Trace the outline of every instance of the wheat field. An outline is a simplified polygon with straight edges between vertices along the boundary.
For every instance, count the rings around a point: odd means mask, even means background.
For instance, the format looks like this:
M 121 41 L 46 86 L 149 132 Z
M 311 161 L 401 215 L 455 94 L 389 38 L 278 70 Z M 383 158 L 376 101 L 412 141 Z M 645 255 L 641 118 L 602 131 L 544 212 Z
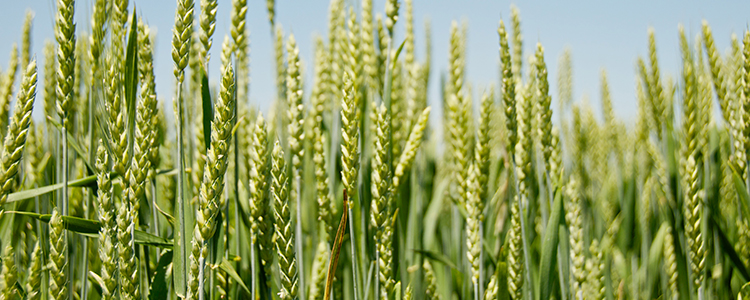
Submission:
M 153 31 L 128 0 L 92 0 L 90 30 L 77 30 L 75 0 L 55 0 L 54 33 L 37 56 L 30 49 L 33 13 L 26 15 L 20 47 L 14 43 L 6 70 L 0 72 L 0 136 L 0 299 L 355 299 L 527 299 L 590 300 L 637 299 L 750 299 L 750 76 L 750 31 L 715 35 L 705 20 L 697 37 L 688 36 L 681 24 L 678 31 L 681 68 L 675 75 L 660 70 L 653 28 L 644 34 L 647 56 L 636 59 L 636 119 L 629 124 L 615 114 L 606 71 L 601 72 L 598 112 L 587 101 L 574 101 L 571 51 L 560 56 L 557 78 L 548 77 L 548 65 L 553 62 L 540 40 L 532 53 L 525 53 L 520 10 L 515 6 L 497 24 L 497 84 L 478 88 L 466 79 L 467 24 L 451 23 L 449 35 L 448 71 L 432 79 L 432 30 L 426 22 L 424 52 L 416 54 L 413 0 L 387 0 L 384 8 L 374 8 L 371 0 L 329 2 L 328 33 L 303 46 L 276 21 L 274 0 L 265 1 L 274 40 L 275 86 L 252 87 L 276 91 L 271 107 L 263 112 L 249 101 L 251 53 L 246 0 L 231 0 L 231 15 L 217 14 L 217 0 L 177 0 L 170 44 L 173 70 L 174 94 L 157 96 Z M 220 49 L 220 68 L 209 70 L 211 48 Z M 314 60 L 306 65 L 300 58 L 300 46 L 314 49 Z M 218 19 L 228 20 L 227 36 L 214 36 Z M 729 38 L 731 49 L 718 49 L 714 40 Z M 428 86 L 439 86 L 439 99 L 429 99 Z M 32 118 L 33 108 L 42 109 L 44 118 Z

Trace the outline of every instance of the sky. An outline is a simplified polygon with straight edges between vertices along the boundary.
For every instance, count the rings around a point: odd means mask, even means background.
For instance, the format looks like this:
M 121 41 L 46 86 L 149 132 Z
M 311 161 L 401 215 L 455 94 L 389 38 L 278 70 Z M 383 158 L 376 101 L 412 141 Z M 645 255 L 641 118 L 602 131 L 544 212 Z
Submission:
M 675 79 L 679 75 L 680 57 L 678 45 L 678 24 L 683 24 L 688 34 L 694 38 L 700 31 L 701 21 L 706 19 L 712 27 L 717 46 L 723 54 L 728 50 L 732 33 L 742 36 L 749 23 L 750 1 L 678 1 L 674 0 L 654 1 L 641 0 L 621 1 L 537 1 L 515 2 L 521 13 L 525 57 L 532 54 L 538 41 L 544 46 L 554 108 L 556 107 L 558 59 L 567 47 L 572 51 L 574 100 L 579 101 L 586 96 L 598 112 L 601 69 L 606 69 L 616 114 L 630 124 L 635 118 L 637 109 L 635 97 L 635 63 L 638 56 L 646 56 L 648 49 L 648 27 L 655 28 L 658 55 L 663 75 L 671 74 Z M 433 106 L 439 103 L 439 76 L 447 70 L 450 26 L 452 21 L 465 22 L 468 26 L 466 78 L 474 87 L 475 97 L 490 84 L 498 83 L 499 57 L 497 27 L 501 17 L 509 24 L 511 2 L 480 0 L 455 1 L 443 0 L 414 0 L 414 7 L 417 60 L 423 60 L 425 51 L 424 23 L 428 18 L 432 25 L 433 61 L 429 97 Z M 247 24 L 250 32 L 251 64 L 250 101 L 266 111 L 275 95 L 273 41 L 264 0 L 248 0 Z M 6 68 L 12 42 L 20 43 L 22 26 L 26 11 L 31 10 L 35 15 L 32 32 L 32 52 L 38 59 L 41 79 L 44 41 L 53 38 L 55 0 L 30 0 L 26 1 L 6 1 L 0 13 L 0 40 L 5 41 L 0 47 L 0 67 Z M 176 0 L 131 0 L 130 5 L 156 33 L 155 62 L 157 93 L 160 100 L 171 104 L 174 92 L 173 65 L 170 52 Z M 282 25 L 286 33 L 293 32 L 300 48 L 300 54 L 307 71 L 305 82 L 312 83 L 313 41 L 315 35 L 326 36 L 329 2 L 320 0 L 300 1 L 276 0 L 276 22 Z M 216 27 L 209 71 L 218 72 L 221 43 L 230 26 L 231 0 L 219 0 Z M 92 0 L 78 0 L 76 4 L 75 18 L 78 32 L 90 31 Z M 384 12 L 385 0 L 374 0 L 375 14 Z M 396 40 L 403 40 L 403 21 L 397 23 Z M 40 100 L 34 114 L 38 119 L 42 117 L 40 85 Z M 344 0 L 358 9 L 361 1 Z

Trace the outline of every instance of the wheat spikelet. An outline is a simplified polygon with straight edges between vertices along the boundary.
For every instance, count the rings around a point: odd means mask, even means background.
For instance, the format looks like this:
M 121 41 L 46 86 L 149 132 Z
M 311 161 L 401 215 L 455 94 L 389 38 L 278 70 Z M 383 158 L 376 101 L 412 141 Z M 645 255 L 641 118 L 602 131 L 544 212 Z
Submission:
M 464 73 L 464 64 L 461 44 L 463 39 L 458 32 L 458 27 L 455 21 L 451 24 L 451 35 L 449 69 L 449 91 L 447 104 L 450 123 L 449 128 L 450 132 L 450 154 L 453 160 L 452 168 L 455 172 L 454 182 L 456 190 L 454 196 L 456 202 L 461 206 L 465 205 L 465 199 L 467 188 L 466 180 L 469 163 L 471 157 L 470 148 L 471 140 L 469 136 L 468 124 L 470 119 L 468 115 L 471 103 L 466 98 L 463 91 Z
M 194 4 L 193 0 L 177 0 L 177 6 L 175 14 L 175 23 L 173 31 L 172 46 L 172 58 L 175 65 L 174 72 L 178 87 L 184 80 L 184 69 L 187 67 L 193 29 L 193 16 Z
M 718 98 L 722 113 L 722 115 L 727 123 L 730 121 L 729 100 L 727 96 L 727 90 L 724 69 L 724 65 L 714 43 L 712 32 L 707 22 L 704 20 L 702 23 L 702 29 L 703 43 L 705 47 L 711 74 L 713 81 L 715 91 Z
M 34 16 L 34 14 L 31 10 L 27 10 L 22 30 L 21 54 L 20 63 L 21 69 L 26 68 L 30 60 L 31 56 L 31 41 L 32 35 L 31 33 Z
M 159 110 L 156 90 L 153 61 L 153 47 L 151 43 L 150 28 L 139 21 L 139 29 L 138 33 L 139 47 L 139 54 L 138 66 L 140 74 L 141 91 L 136 113 L 136 128 L 135 135 L 136 143 L 140 149 L 142 155 L 139 159 L 136 153 L 134 161 L 139 161 L 139 166 L 143 166 L 145 169 L 138 172 L 146 172 L 149 178 L 153 178 L 153 171 L 158 165 L 158 157 L 159 147 L 163 140 L 163 132 L 159 132 Z
M 327 262 L 330 255 L 327 242 L 321 239 L 316 249 L 312 269 L 312 274 L 309 298 L 311 300 L 316 300 L 324 298 L 327 271 Z
M 106 34 L 106 28 L 108 20 L 107 15 L 107 0 L 95 0 L 91 15 L 91 24 L 92 32 L 90 38 L 90 43 L 89 52 L 91 64 L 91 73 L 93 76 L 92 85 L 95 83 L 99 75 L 100 64 L 99 60 L 103 51 Z
M 368 88 L 377 88 L 376 81 L 378 74 L 377 55 L 375 52 L 375 44 L 374 29 L 372 9 L 372 0 L 362 0 L 362 11 L 361 16 L 362 20 L 361 33 L 362 58 L 364 71 L 362 74 L 365 78 L 362 80 Z
M 49 237 L 50 241 L 49 256 L 49 263 L 47 267 L 49 274 L 49 281 L 48 294 L 50 299 L 62 300 L 67 298 L 68 294 L 67 269 L 67 243 L 65 237 L 65 230 L 63 225 L 62 218 L 57 208 L 54 208 L 49 223 Z
M 288 189 L 289 185 L 286 169 L 286 165 L 283 158 L 284 154 L 278 141 L 276 141 L 272 154 L 272 181 L 271 192 L 274 204 L 275 228 L 275 240 L 281 278 L 281 284 L 279 294 L 280 299 L 295 299 L 297 296 L 297 272 L 296 259 L 294 249 L 294 228 L 290 210 Z
M 73 89 L 75 85 L 74 78 L 74 71 L 76 60 L 74 53 L 76 42 L 75 34 L 74 11 L 74 0 L 57 0 L 57 8 L 55 34 L 58 43 L 57 56 L 58 63 L 57 76 L 57 111 L 64 127 L 69 126 L 68 122 L 68 112 L 73 104 Z
M 13 88 L 18 67 L 18 47 L 16 43 L 14 43 L 10 55 L 8 70 L 0 86 L 0 133 L 3 137 L 7 134 L 6 130 L 8 125 L 9 119 L 10 104 L 13 96 Z
M 520 11 L 517 6 L 511 4 L 511 20 L 513 31 L 512 44 L 513 48 L 512 65 L 512 70 L 514 77 L 515 84 L 521 84 L 521 80 L 523 56 L 523 37 L 521 31 L 521 24 Z
M 550 158 L 552 150 L 552 133 L 552 123 L 551 98 L 549 94 L 549 85 L 547 75 L 547 68 L 544 59 L 544 49 L 540 43 L 537 43 L 536 60 L 537 97 L 538 101 L 536 103 L 538 130 L 537 134 L 539 138 L 546 165 L 550 165 Z
M 376 247 L 378 270 L 379 289 L 376 293 L 380 299 L 388 299 L 394 284 L 391 271 L 392 255 L 391 257 L 392 232 L 389 232 L 390 227 L 390 206 L 392 186 L 390 181 L 390 166 L 387 161 L 388 153 L 389 120 L 385 106 L 382 102 L 378 109 L 377 116 L 375 144 L 373 149 L 371 182 L 372 186 L 371 223 L 375 231 L 374 240 Z
M 649 40 L 649 61 L 651 72 L 647 75 L 648 82 L 650 105 L 656 121 L 659 126 L 662 126 L 662 121 L 666 121 L 668 119 L 663 119 L 667 105 L 663 91 L 663 86 L 661 79 L 660 72 L 656 50 L 655 32 L 654 32 L 653 28 L 649 28 L 648 32 Z M 659 137 L 661 137 L 662 133 L 661 127 L 655 128 Z
M 471 273 L 471 280 L 474 286 L 474 291 L 478 293 L 478 288 L 480 276 L 480 257 L 482 248 L 480 226 L 482 218 L 481 203 L 480 193 L 481 189 L 479 178 L 479 170 L 476 162 L 470 165 L 468 175 L 469 187 L 466 198 L 467 202 L 466 208 L 467 212 L 466 225 L 466 231 L 467 239 L 466 243 L 467 250 L 466 254 L 469 262 Z
M 41 292 L 42 270 L 43 261 L 42 254 L 41 243 L 38 238 L 35 243 L 31 254 L 31 258 L 28 270 L 28 275 L 26 283 L 24 287 L 27 292 L 27 299 L 36 300 L 41 299 Z
M 750 149 L 750 131 L 750 53 L 750 31 L 746 30 L 743 38 L 742 61 L 740 62 L 741 68 L 740 75 L 741 79 L 739 81 L 741 85 L 740 96 L 742 100 L 742 107 L 744 112 L 742 115 L 742 123 L 745 125 L 743 134 L 745 137 L 744 143 L 745 141 L 744 149 Z
M 341 144 L 342 176 L 342 183 L 346 191 L 353 195 L 355 190 L 358 171 L 359 153 L 358 147 L 359 133 L 359 122 L 358 118 L 359 114 L 358 108 L 355 101 L 353 86 L 352 74 L 348 73 L 344 73 L 344 84 L 341 117 L 341 126 L 342 130 L 341 134 L 342 146 Z
M 134 233 L 135 223 L 132 218 L 133 214 L 125 198 L 120 206 L 116 218 L 117 226 L 117 240 L 118 262 L 119 294 L 122 299 L 139 299 L 140 295 L 140 291 L 138 287 L 138 265 L 134 250 Z
M 288 129 L 289 139 L 289 146 L 291 154 L 293 168 L 292 173 L 295 174 L 301 167 L 304 154 L 303 142 L 305 137 L 304 132 L 304 109 L 300 78 L 300 72 L 299 51 L 293 34 L 290 34 L 287 45 L 288 60 L 287 65 L 287 75 L 286 84 L 287 102 L 289 106 L 288 117 L 290 121 Z M 294 199 L 295 192 L 293 188 L 292 194 Z
M 385 24 L 388 31 L 388 35 L 392 41 L 393 38 L 393 29 L 398 19 L 399 9 L 400 5 L 398 0 L 387 0 L 385 10 L 386 15 L 386 19 Z
M 284 62 L 284 41 L 283 43 L 284 35 L 283 29 L 280 25 L 276 24 L 275 26 L 274 39 L 274 50 L 276 66 L 276 84 L 277 86 L 278 100 L 284 101 L 285 93 L 286 68 Z
M 426 287 L 425 290 L 425 298 L 433 300 L 439 300 L 440 296 L 437 292 L 437 282 L 435 277 L 434 270 L 429 260 L 424 260 L 423 267 L 425 274 Z
M 233 0 L 232 4 L 230 34 L 232 38 L 237 60 L 237 99 L 240 104 L 248 97 L 248 93 L 250 78 L 250 71 L 249 67 L 250 61 L 249 50 L 249 35 L 247 32 L 246 18 L 247 10 L 247 0 Z
M 57 65 L 55 45 L 52 41 L 46 39 L 43 51 L 45 63 L 44 68 L 44 114 L 47 116 L 56 116 L 56 92 L 57 78 L 56 73 Z
M 510 50 L 508 43 L 508 36 L 502 19 L 498 28 L 498 33 L 500 40 L 500 56 L 502 67 L 502 98 L 504 106 L 506 127 L 508 134 L 508 152 L 512 157 L 518 137 L 517 128 L 515 83 L 514 78 Z
M 664 238 L 664 253 L 665 261 L 664 263 L 665 271 L 667 275 L 668 283 L 671 299 L 675 300 L 680 298 L 679 295 L 678 282 L 677 284 L 678 277 L 677 264 L 675 251 L 674 238 L 672 232 L 672 227 L 668 226 L 666 230 L 666 234 Z
M 103 297 L 113 297 L 116 292 L 117 286 L 117 252 L 117 225 L 115 219 L 115 209 L 113 193 L 113 188 L 109 173 L 110 163 L 110 158 L 103 145 L 99 142 L 96 165 L 98 171 L 97 180 L 98 191 L 97 202 L 99 220 L 101 227 L 99 234 L 99 254 L 102 264 L 100 276 L 105 284 L 102 288 L 102 293 Z
M 702 284 L 705 258 L 703 237 L 701 233 L 702 193 L 699 186 L 700 168 L 702 161 L 698 152 L 702 150 L 699 144 L 699 139 L 698 106 L 696 96 L 696 82 L 692 57 L 684 33 L 684 29 L 680 26 L 680 41 L 683 58 L 683 71 L 684 91 L 683 110 L 684 114 L 683 121 L 683 128 L 684 140 L 681 157 L 682 177 L 682 184 L 684 188 L 685 202 L 685 230 L 691 274 L 691 279 L 696 292 Z
M 393 185 L 395 190 L 400 186 L 401 180 L 407 170 L 409 170 L 419 148 L 422 142 L 423 137 L 429 118 L 431 108 L 428 107 L 423 110 L 414 126 L 412 127 L 411 132 L 395 168 L 393 176 Z
M 577 299 L 582 293 L 582 285 L 585 280 L 585 274 L 583 240 L 583 228 L 581 212 L 581 202 L 580 189 L 578 181 L 579 180 L 572 176 L 566 188 L 566 193 L 571 207 L 567 210 L 566 218 L 570 228 L 570 248 L 572 290 Z
M 12 246 L 8 243 L 4 250 L 2 257 L 2 266 L 0 272 L 2 275 L 2 280 L 0 283 L 0 295 L 4 299 L 12 299 L 15 289 L 15 284 L 18 277 L 17 271 L 15 263 L 15 259 L 14 250 Z
M 216 230 L 216 216 L 223 207 L 221 201 L 224 188 L 224 176 L 228 165 L 229 149 L 231 143 L 234 112 L 235 106 L 234 93 L 235 87 L 234 72 L 230 65 L 224 65 L 219 96 L 214 104 L 214 117 L 211 123 L 211 136 L 210 147 L 207 151 L 207 155 L 203 177 L 201 182 L 196 222 L 192 242 L 192 249 L 190 259 L 190 275 L 188 294 L 195 296 L 202 292 L 203 278 L 199 278 L 205 261 L 208 256 L 208 250 L 207 241 L 212 237 Z M 224 50 L 230 46 L 225 42 Z
M 561 114 L 565 112 L 567 107 L 569 107 L 573 100 L 573 88 L 572 79 L 573 75 L 572 70 L 572 56 L 570 48 L 565 48 L 559 59 L 558 68 L 558 74 L 557 81 L 559 112 Z
M 8 198 L 8 194 L 14 191 L 17 181 L 16 177 L 19 171 L 19 167 L 22 162 L 22 157 L 30 124 L 32 117 L 32 111 L 36 96 L 37 74 L 36 61 L 32 60 L 27 67 L 22 81 L 13 112 L 13 116 L 7 129 L 7 134 L 4 139 L 2 153 L 0 175 L 0 206 L 5 204 Z
M 510 226 L 508 234 L 508 251 L 507 264 L 508 268 L 507 287 L 512 299 L 522 299 L 524 278 L 524 261 L 522 239 L 522 230 L 520 220 L 520 215 L 522 212 L 520 208 L 520 202 L 517 194 L 511 205 L 510 211 L 511 215 Z
M 487 197 L 488 190 L 487 186 L 490 170 L 490 153 L 492 145 L 492 136 L 491 132 L 492 128 L 492 118 L 494 114 L 494 98 L 495 100 L 494 88 L 491 87 L 488 92 L 483 93 L 480 104 L 479 119 L 479 124 L 477 130 L 474 154 L 474 160 L 477 164 L 478 178 L 477 177 L 479 187 L 478 196 L 480 200 L 480 205 L 479 210 L 483 211 L 484 207 L 484 203 Z
M 216 14 L 218 2 L 215 0 L 201 0 L 200 7 L 201 7 L 200 22 L 200 29 L 199 37 L 202 47 L 200 54 L 201 59 L 204 65 L 206 65 L 210 59 L 209 51 L 212 45 L 212 37 L 215 30 Z

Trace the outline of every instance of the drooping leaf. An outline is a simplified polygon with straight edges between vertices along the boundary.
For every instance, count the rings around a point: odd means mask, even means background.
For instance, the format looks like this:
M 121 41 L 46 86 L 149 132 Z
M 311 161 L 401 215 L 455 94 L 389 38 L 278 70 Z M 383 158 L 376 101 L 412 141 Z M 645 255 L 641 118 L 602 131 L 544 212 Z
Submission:
M 246 286 L 242 279 L 228 260 L 224 259 L 219 266 L 220 270 L 221 270 L 228 274 L 234 281 L 235 282 L 239 284 L 248 295 L 252 294 L 251 293 L 250 289 Z
M 101 227 L 98 221 L 68 216 L 62 216 L 63 224 L 66 230 L 84 235 L 93 238 L 97 238 Z M 134 230 L 134 237 L 136 244 L 142 245 L 153 246 L 161 248 L 172 248 L 172 242 L 167 239 L 139 230 Z M 47 223 L 50 221 L 52 214 L 41 214 L 30 212 L 12 211 L 8 211 L 4 213 L 21 215 Z
M 168 266 L 172 263 L 173 253 L 172 251 L 168 251 L 163 253 L 159 260 L 158 266 L 150 284 L 149 299 L 156 300 L 161 300 L 168 299 L 169 284 L 167 280 L 167 272 Z

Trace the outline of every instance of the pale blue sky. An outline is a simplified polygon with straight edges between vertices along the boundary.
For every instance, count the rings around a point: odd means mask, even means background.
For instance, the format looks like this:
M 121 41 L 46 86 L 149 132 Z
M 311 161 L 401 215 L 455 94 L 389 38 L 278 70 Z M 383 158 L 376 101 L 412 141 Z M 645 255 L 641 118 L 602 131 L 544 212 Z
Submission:
M 740 35 L 747 27 L 750 1 L 632 1 L 532 1 L 516 3 L 521 12 L 525 55 L 532 53 L 538 40 L 544 45 L 550 76 L 551 90 L 555 102 L 558 59 L 566 46 L 572 48 L 574 71 L 574 98 L 579 99 L 586 94 L 597 108 L 599 97 L 599 75 L 602 68 L 607 68 L 616 114 L 632 122 L 636 110 L 635 91 L 635 61 L 638 55 L 645 55 L 647 51 L 647 27 L 652 26 L 655 30 L 663 73 L 678 75 L 680 58 L 678 49 L 677 26 L 681 22 L 693 37 L 699 32 L 701 20 L 706 19 L 713 28 L 717 45 L 722 52 L 728 49 L 731 32 Z M 448 40 L 451 20 L 467 21 L 469 26 L 467 53 L 467 79 L 479 88 L 498 81 L 498 46 L 497 25 L 501 16 L 508 22 L 511 1 L 477 0 L 469 1 L 427 0 L 414 0 L 417 58 L 422 60 L 424 51 L 424 18 L 431 19 L 433 34 L 433 70 L 430 94 L 432 103 L 437 103 L 439 74 L 446 70 L 448 58 Z M 275 94 L 274 81 L 273 48 L 264 0 L 248 0 L 248 22 L 251 46 L 251 101 L 265 110 Z M 5 42 L 0 48 L 0 66 L 6 67 L 12 41 L 20 42 L 21 29 L 26 9 L 35 11 L 32 48 L 41 63 L 44 40 L 53 38 L 55 0 L 7 1 L 0 12 L 0 39 Z M 311 83 L 313 50 L 312 41 L 314 34 L 325 35 L 327 31 L 328 1 L 292 1 L 276 0 L 276 20 L 288 32 L 293 31 L 300 47 L 301 56 L 307 67 L 307 82 Z M 171 103 L 173 90 L 172 61 L 170 55 L 171 30 L 174 20 L 175 0 L 130 1 L 137 5 L 137 11 L 157 34 L 155 65 L 159 98 Z M 219 0 L 216 30 L 210 70 L 218 70 L 221 43 L 229 25 L 231 0 Z M 92 0 L 79 0 L 76 4 L 77 31 L 90 30 L 90 15 Z M 375 13 L 384 11 L 384 0 L 374 0 Z M 399 22 L 397 40 L 403 39 L 403 22 Z M 359 8 L 359 1 L 345 0 Z M 37 116 L 41 116 L 41 109 L 37 109 Z

